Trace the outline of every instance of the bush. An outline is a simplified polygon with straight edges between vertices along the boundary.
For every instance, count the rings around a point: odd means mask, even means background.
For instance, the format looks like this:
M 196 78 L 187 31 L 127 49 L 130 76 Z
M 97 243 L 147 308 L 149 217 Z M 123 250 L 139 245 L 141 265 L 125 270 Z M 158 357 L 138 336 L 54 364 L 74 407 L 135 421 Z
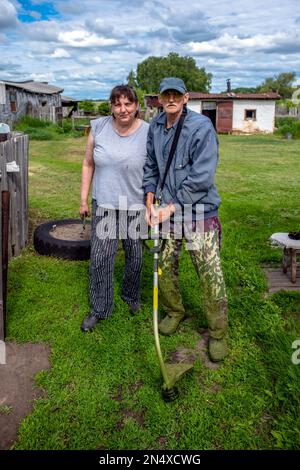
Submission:
M 278 117 L 280 118 L 276 118 L 276 127 L 278 128 L 277 133 L 282 136 L 287 136 L 285 135 L 289 133 L 291 134 L 293 138 L 298 139 L 300 138 L 300 122 L 297 118 L 291 117 Z
M 108 101 L 106 101 L 101 103 L 100 103 L 98 107 L 98 111 L 100 115 L 106 116 L 111 114 L 110 106 Z
M 87 114 L 91 114 L 95 112 L 95 104 L 91 101 L 85 100 L 80 102 L 79 103 L 79 108 L 83 110 Z
M 28 116 L 23 116 L 19 122 L 14 125 L 13 129 L 19 131 L 23 132 L 29 136 L 33 140 L 56 140 L 66 136 L 79 137 L 83 135 L 83 132 L 79 132 L 72 129 L 72 124 L 71 120 L 63 120 L 62 125 L 54 124 L 48 121 L 39 120 L 39 119 Z

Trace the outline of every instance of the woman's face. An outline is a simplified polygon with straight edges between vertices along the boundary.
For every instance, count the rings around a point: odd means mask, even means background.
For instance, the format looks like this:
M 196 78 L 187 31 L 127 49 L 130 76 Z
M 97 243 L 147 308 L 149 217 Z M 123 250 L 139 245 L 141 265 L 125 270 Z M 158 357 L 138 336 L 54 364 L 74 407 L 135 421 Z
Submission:
M 124 124 L 128 123 L 134 119 L 138 108 L 138 104 L 134 102 L 129 101 L 128 97 L 122 96 L 113 104 L 111 104 L 111 109 L 114 116 L 117 122 L 121 123 L 119 124 Z

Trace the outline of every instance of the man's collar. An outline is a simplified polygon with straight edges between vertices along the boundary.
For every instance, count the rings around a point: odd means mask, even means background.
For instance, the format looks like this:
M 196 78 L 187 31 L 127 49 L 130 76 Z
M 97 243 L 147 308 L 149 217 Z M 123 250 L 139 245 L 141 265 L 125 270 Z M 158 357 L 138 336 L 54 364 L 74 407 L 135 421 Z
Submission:
M 167 120 L 166 112 L 163 111 L 163 112 L 158 115 L 156 122 L 157 123 L 165 126 L 166 124 L 166 118 Z M 175 129 L 179 121 L 179 117 L 175 123 L 174 123 L 172 127 Z M 189 110 L 187 107 L 187 114 L 189 114 Z

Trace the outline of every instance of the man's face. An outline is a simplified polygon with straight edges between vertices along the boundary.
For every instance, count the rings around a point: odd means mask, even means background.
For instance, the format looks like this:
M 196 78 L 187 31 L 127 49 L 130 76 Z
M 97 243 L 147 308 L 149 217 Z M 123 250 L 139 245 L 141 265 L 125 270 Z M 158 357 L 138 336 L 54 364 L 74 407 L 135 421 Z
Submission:
M 165 92 L 161 93 L 158 97 L 158 99 L 164 110 L 167 114 L 176 114 L 180 113 L 183 109 L 184 103 L 185 105 L 188 101 L 189 97 L 189 93 L 182 94 L 175 90 L 166 90 Z

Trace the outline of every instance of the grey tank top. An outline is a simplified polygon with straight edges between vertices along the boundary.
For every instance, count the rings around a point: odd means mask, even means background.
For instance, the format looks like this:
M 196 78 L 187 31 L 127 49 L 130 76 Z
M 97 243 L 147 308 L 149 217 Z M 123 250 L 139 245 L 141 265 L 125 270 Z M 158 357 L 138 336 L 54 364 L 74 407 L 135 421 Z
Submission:
M 112 115 L 91 121 L 91 129 L 95 144 L 94 149 L 94 157 L 95 169 L 93 179 L 93 185 L 92 198 L 96 200 L 98 206 L 124 210 L 128 210 L 132 205 L 144 203 L 144 192 L 142 187 L 143 169 L 147 154 L 146 147 L 149 124 L 142 120 L 138 129 L 129 136 L 120 136 L 114 128 Z

